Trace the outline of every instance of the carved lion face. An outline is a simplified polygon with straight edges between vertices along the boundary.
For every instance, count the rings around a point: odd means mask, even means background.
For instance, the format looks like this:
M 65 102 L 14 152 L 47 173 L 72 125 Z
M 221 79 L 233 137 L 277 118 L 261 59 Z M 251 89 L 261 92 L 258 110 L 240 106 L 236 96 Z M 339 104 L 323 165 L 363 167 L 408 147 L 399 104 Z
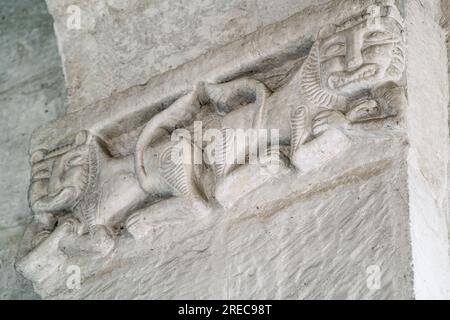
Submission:
M 322 87 L 337 95 L 349 97 L 391 81 L 398 81 L 402 76 L 405 63 L 402 29 L 396 21 L 390 17 L 378 18 L 376 23 L 365 21 L 346 29 L 320 40 L 319 47 L 319 53 Z
M 79 201 L 83 196 L 87 184 L 89 169 L 89 164 L 88 160 L 89 148 L 87 145 L 81 145 L 63 154 L 56 157 L 39 161 L 35 161 L 32 165 L 32 178 L 29 193 L 30 204 L 34 212 L 59 212 L 72 209 Z

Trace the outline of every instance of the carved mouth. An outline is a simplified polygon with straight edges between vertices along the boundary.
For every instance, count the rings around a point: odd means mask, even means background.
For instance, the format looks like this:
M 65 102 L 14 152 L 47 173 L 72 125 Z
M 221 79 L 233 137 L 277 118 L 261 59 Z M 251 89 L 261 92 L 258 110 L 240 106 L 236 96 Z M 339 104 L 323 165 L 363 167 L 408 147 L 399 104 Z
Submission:
M 54 196 L 46 196 L 36 201 L 32 207 L 34 212 L 49 212 L 63 210 L 68 208 L 72 206 L 75 202 L 77 195 L 77 193 L 74 187 L 66 187 Z
M 363 81 L 367 81 L 376 76 L 378 69 L 376 65 L 372 64 L 373 65 L 368 65 L 364 66 L 357 70 L 351 73 L 347 72 L 341 72 L 335 73 L 330 76 L 328 80 L 329 87 L 332 89 L 339 89 L 346 86 L 354 83 Z

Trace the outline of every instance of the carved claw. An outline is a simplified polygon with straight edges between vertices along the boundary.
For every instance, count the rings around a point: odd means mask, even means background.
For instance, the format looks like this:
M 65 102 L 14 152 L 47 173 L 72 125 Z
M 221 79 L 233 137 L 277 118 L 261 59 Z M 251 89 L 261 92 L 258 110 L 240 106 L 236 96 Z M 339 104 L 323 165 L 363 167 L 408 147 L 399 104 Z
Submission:
M 391 83 L 376 89 L 373 93 L 383 110 L 383 114 L 387 116 L 385 117 L 396 116 L 398 113 L 398 111 L 404 109 L 407 104 L 405 89 L 393 83 Z
M 330 128 L 330 127 L 343 126 L 347 125 L 349 121 L 341 112 L 333 110 L 326 110 L 317 114 L 314 118 L 312 122 L 312 132 L 314 137 L 318 137 Z
M 347 113 L 346 117 L 353 123 L 362 122 L 372 120 L 388 118 L 397 115 L 399 110 L 403 109 L 407 103 L 404 88 L 398 86 L 394 83 L 390 83 L 378 88 L 372 93 L 376 100 L 367 100 L 357 102 L 353 108 Z
M 34 248 L 35 247 L 36 247 L 46 239 L 50 236 L 51 232 L 50 230 L 42 230 L 33 237 L 31 246 Z
M 368 100 L 359 104 L 350 111 L 348 112 L 346 116 L 352 123 L 356 123 L 366 121 L 377 119 L 385 117 L 383 114 L 382 109 L 375 100 Z
M 103 257 L 107 255 L 114 249 L 115 245 L 115 241 L 109 233 L 106 227 L 100 225 L 96 225 L 93 230 L 92 234 L 86 234 L 82 236 L 76 235 L 61 240 L 59 247 L 61 251 L 65 253 L 70 256 L 76 256 L 84 254 L 99 256 Z
M 47 234 L 45 238 L 41 238 L 39 244 L 35 247 L 16 263 L 16 269 L 27 278 L 38 282 L 52 275 L 60 266 L 64 264 L 67 258 L 60 250 L 60 246 L 62 241 L 73 235 L 73 226 L 69 220 L 67 220 L 60 224 L 51 232 Z

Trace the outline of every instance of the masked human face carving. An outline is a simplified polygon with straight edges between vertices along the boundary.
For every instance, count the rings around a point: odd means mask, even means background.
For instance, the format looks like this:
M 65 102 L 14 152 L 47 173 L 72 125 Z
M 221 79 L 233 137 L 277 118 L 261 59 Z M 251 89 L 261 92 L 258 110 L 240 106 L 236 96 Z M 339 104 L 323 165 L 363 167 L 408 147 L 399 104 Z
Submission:
M 60 212 L 69 211 L 74 208 L 83 197 L 87 185 L 89 170 L 89 149 L 88 145 L 82 145 L 76 147 L 61 155 L 51 158 L 35 162 L 32 167 L 32 182 L 30 188 L 30 204 L 34 212 Z
M 319 53 L 322 87 L 334 94 L 342 96 L 350 97 L 388 82 L 397 81 L 401 78 L 405 66 L 404 45 L 401 26 L 395 19 L 388 17 L 380 17 L 375 21 L 364 20 L 357 24 L 343 30 L 335 32 L 329 36 L 321 39 L 319 46 Z

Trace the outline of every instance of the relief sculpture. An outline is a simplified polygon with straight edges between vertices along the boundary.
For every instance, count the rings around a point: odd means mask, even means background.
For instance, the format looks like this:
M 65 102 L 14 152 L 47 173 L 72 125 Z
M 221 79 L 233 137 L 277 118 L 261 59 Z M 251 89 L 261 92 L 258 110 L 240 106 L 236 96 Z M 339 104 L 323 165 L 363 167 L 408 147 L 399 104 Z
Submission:
M 197 120 L 205 125 L 205 129 L 213 128 L 223 133 L 223 141 L 227 141 L 226 132 L 235 129 L 261 129 L 265 130 L 279 129 L 279 145 L 290 147 L 289 159 L 292 165 L 301 171 L 305 171 L 302 161 L 308 143 L 324 134 L 329 128 L 395 116 L 404 98 L 403 88 L 396 84 L 401 79 L 405 64 L 405 54 L 402 17 L 395 6 L 371 6 L 364 13 L 340 25 L 331 25 L 323 28 L 308 57 L 300 69 L 286 85 L 272 93 L 263 83 L 250 78 L 243 78 L 220 84 L 201 83 L 189 94 L 149 121 L 138 141 L 135 154 L 137 175 L 142 186 L 151 185 L 151 180 L 146 174 L 155 170 L 150 167 L 146 168 L 145 153 L 161 135 L 167 135 L 179 127 Z M 231 170 L 236 170 L 235 159 L 226 163 L 218 159 L 216 154 L 216 159 L 209 159 L 214 168 L 216 182 L 220 183 Z M 193 170 L 187 171 L 200 174 L 179 174 L 180 183 L 191 185 L 190 190 L 198 190 L 202 172 Z M 233 143 L 235 157 L 248 151 L 248 145 Z M 190 191 L 183 195 L 194 199 L 202 198 Z M 218 154 L 228 154 L 227 143 L 223 143 L 224 150 L 219 150 Z M 178 183 L 172 180 L 173 185 Z
M 235 162 L 238 157 L 249 159 L 249 145 L 237 143 L 231 131 L 240 130 L 278 130 L 276 146 L 269 143 L 264 150 L 259 150 L 260 156 L 275 156 L 281 169 L 290 174 L 303 174 L 322 165 L 344 150 L 350 142 L 344 131 L 362 123 L 397 116 L 404 105 L 405 95 L 401 82 L 405 65 L 404 25 L 401 15 L 391 1 L 384 1 L 382 5 L 370 7 L 359 15 L 342 23 L 322 28 L 306 59 L 286 84 L 272 91 L 262 82 L 247 76 L 222 83 L 201 82 L 193 85 L 193 90 L 150 119 L 139 136 L 134 154 L 119 159 L 111 155 L 105 142 L 86 131 L 80 132 L 71 144 L 60 146 L 54 150 L 41 150 L 31 156 L 32 178 L 29 197 L 34 219 L 25 236 L 23 257 L 18 266 L 22 272 L 29 275 L 35 272 L 37 255 L 49 250 L 58 250 L 57 261 L 72 255 L 83 254 L 106 255 L 114 249 L 116 238 L 128 230 L 136 237 L 141 215 L 152 215 L 152 204 L 176 197 L 186 200 L 186 211 L 197 219 L 206 216 L 217 207 L 231 207 L 232 188 L 237 189 L 248 181 L 254 184 L 244 191 L 238 191 L 240 198 L 266 181 L 258 180 L 248 164 Z M 199 124 L 202 132 L 213 130 L 216 139 L 191 140 Z M 172 135 L 181 127 L 190 135 L 174 140 Z M 214 153 L 204 152 L 215 142 Z M 193 161 L 193 154 L 200 155 L 200 161 Z M 176 161 L 173 156 L 175 149 L 180 156 Z M 323 149 L 320 155 L 315 154 L 318 146 Z M 187 154 L 179 151 L 189 150 Z

